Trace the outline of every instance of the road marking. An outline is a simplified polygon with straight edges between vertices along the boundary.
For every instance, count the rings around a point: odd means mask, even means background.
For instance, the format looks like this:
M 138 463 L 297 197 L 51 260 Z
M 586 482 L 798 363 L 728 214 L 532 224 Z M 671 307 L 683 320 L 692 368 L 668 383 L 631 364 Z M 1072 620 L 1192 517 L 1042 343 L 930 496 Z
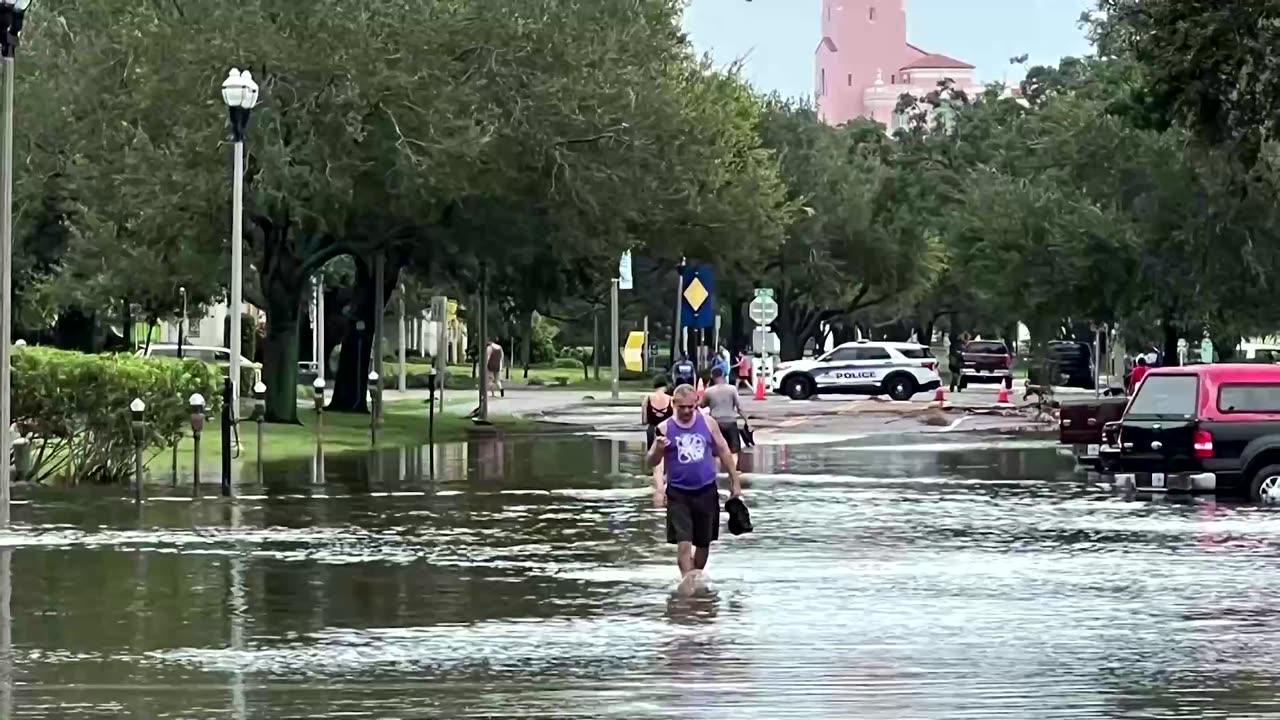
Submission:
M 964 422 L 970 418 L 970 416 L 964 416 L 959 418 L 954 421 L 940 432 L 950 432 L 956 429 Z

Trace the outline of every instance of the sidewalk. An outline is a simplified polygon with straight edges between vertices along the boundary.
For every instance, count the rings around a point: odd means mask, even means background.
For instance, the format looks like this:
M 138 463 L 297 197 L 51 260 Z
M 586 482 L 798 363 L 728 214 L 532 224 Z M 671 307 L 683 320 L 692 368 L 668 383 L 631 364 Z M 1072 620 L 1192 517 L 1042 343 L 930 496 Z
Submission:
M 580 405 L 599 407 L 609 407 L 613 402 L 608 391 L 512 388 L 507 390 L 504 397 L 489 398 L 489 413 L 493 416 L 507 416 L 525 418 L 536 418 L 547 413 L 561 411 Z M 477 406 L 479 401 L 478 392 L 473 390 L 453 390 L 445 392 L 442 412 L 459 416 L 469 415 Z M 386 390 L 383 395 L 385 403 L 414 402 L 425 403 L 429 396 L 428 390 Z M 619 405 L 636 408 L 632 414 L 637 415 L 644 393 L 620 393 Z

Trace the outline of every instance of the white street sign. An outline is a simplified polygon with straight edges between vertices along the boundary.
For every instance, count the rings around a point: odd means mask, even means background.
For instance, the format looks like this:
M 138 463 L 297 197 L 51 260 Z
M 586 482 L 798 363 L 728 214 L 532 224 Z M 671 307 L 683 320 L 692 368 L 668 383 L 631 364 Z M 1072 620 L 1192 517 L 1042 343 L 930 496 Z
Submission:
M 627 251 L 621 256 L 619 264 L 619 290 L 633 290 L 633 284 L 632 261 L 630 251 Z
M 749 304 L 749 316 L 757 326 L 764 326 L 770 324 L 778 317 L 779 309 L 777 302 L 771 297 L 765 296 L 758 296 Z
M 758 327 L 754 329 L 752 337 L 753 343 L 753 351 L 757 354 L 769 355 L 778 354 L 780 351 L 780 341 L 777 334 L 763 327 Z

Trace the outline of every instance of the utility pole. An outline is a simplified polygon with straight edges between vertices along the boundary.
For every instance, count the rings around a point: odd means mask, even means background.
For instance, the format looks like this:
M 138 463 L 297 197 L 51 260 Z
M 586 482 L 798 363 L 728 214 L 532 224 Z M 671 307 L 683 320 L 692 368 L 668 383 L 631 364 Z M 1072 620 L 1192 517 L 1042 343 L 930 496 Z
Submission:
M 477 361 L 479 368 L 480 381 L 478 385 L 480 392 L 478 411 L 477 417 L 483 421 L 488 421 L 489 404 L 488 399 L 489 391 L 488 384 L 487 355 L 488 345 L 487 309 L 487 264 L 482 262 L 479 299 L 479 320 L 478 324 L 480 336 L 477 343 L 478 350 Z
M 612 372 L 611 393 L 612 400 L 619 400 L 619 395 L 620 372 L 619 363 L 619 298 L 620 280 L 615 278 L 611 283 L 611 368 Z

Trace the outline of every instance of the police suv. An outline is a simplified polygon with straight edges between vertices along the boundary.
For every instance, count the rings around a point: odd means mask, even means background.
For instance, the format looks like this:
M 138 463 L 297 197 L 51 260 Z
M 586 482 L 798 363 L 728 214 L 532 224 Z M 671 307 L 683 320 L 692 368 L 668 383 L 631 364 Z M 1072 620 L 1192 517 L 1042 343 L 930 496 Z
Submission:
M 773 391 L 801 401 L 822 394 L 887 395 L 897 401 L 908 401 L 917 393 L 936 390 L 941 384 L 937 361 L 928 347 L 913 343 L 873 342 L 864 340 L 839 346 L 819 358 L 780 364 L 772 377 Z

